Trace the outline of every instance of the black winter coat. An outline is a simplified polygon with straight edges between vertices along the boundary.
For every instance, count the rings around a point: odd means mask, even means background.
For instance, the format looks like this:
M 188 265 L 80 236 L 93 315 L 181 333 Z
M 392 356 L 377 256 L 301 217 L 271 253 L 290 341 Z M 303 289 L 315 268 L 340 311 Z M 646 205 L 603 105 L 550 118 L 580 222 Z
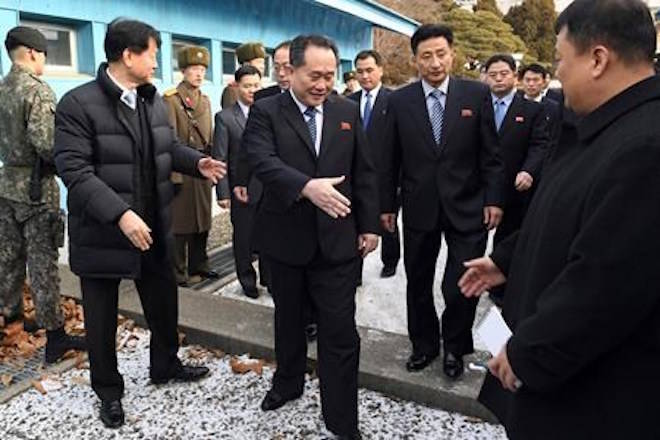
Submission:
M 656 121 L 660 110 L 660 77 L 652 77 L 630 87 L 579 121 L 575 146 L 561 145 L 563 152 L 548 167 L 519 232 L 495 248 L 492 259 L 507 277 L 503 315 L 514 332 L 506 347 L 512 370 L 524 385 L 515 393 L 505 391 L 494 377 L 488 374 L 479 399 L 496 414 L 512 440 L 630 439 L 643 440 L 660 439 L 660 426 L 657 421 L 660 357 L 660 271 L 657 266 L 660 236 L 660 126 Z
M 99 67 L 96 79 L 72 90 L 63 96 L 57 107 L 55 122 L 55 160 L 58 172 L 67 188 L 70 265 L 73 272 L 82 277 L 103 278 L 139 278 L 141 255 L 119 228 L 118 221 L 122 214 L 130 209 L 138 212 L 140 188 L 138 141 L 119 106 L 124 104 L 120 101 L 121 89 L 106 75 L 107 63 Z M 201 178 L 196 164 L 204 155 L 179 143 L 169 123 L 166 107 L 153 85 L 147 84 L 138 88 L 139 99 L 143 99 L 151 131 L 156 193 L 156 224 L 151 225 L 154 248 L 165 255 L 170 237 L 170 204 L 174 192 L 170 177 L 172 170 Z

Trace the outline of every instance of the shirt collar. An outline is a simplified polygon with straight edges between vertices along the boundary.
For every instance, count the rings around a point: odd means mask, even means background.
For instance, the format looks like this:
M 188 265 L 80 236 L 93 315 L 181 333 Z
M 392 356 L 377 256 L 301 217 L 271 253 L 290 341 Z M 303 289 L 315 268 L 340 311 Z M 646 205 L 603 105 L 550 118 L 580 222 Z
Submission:
M 435 88 L 428 83 L 425 79 L 422 79 L 422 85 L 424 93 L 425 98 L 428 98 L 429 94 L 431 94 L 434 90 L 438 90 L 443 93 L 441 94 L 447 95 L 449 79 L 448 75 L 442 83 L 441 83 L 439 87 Z
M 369 93 L 372 99 L 372 100 L 376 98 L 382 86 L 382 83 L 379 84 L 379 85 L 370 91 L 369 92 L 365 91 L 367 90 L 362 89 L 362 93 L 361 97 L 362 99 L 366 99 L 366 97 L 367 93 Z
M 309 106 L 306 105 L 299 100 L 298 99 L 292 89 L 289 89 L 289 92 L 294 101 L 303 115 Z M 323 114 L 323 105 L 321 104 L 322 105 L 315 106 L 316 111 L 321 114 Z
M 122 102 L 135 111 L 137 104 L 137 89 L 128 89 L 124 86 L 111 74 L 109 69 L 106 69 L 106 73 L 116 86 L 119 87 L 122 92 L 120 99 Z
M 246 105 L 238 99 L 237 98 L 237 102 L 241 110 L 245 116 L 247 118 L 249 114 L 249 106 Z
M 499 98 L 491 93 L 492 100 L 493 106 L 498 101 L 502 101 L 506 104 L 507 108 L 511 103 L 514 98 L 516 93 L 516 89 L 514 88 L 513 88 L 508 95 L 504 96 L 505 97 Z

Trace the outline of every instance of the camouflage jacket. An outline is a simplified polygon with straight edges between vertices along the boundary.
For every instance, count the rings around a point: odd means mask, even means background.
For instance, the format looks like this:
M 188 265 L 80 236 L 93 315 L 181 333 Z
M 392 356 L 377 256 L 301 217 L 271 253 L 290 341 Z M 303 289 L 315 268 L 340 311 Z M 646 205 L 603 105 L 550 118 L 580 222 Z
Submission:
M 53 166 L 55 95 L 51 88 L 37 76 L 24 67 L 14 64 L 6 77 L 0 83 L 0 94 L 2 101 L 0 108 L 0 187 L 0 197 L 18 202 L 30 204 L 47 203 L 54 207 L 59 207 L 59 188 L 53 174 L 42 177 L 42 200 L 37 202 L 32 202 L 29 197 L 29 187 L 32 170 L 38 154 L 47 166 Z

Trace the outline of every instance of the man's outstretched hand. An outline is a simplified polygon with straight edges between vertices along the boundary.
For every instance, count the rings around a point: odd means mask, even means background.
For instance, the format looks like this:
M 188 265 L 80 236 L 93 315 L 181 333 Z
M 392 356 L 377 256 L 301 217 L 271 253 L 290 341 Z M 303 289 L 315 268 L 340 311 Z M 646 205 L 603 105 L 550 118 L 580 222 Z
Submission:
M 346 217 L 351 211 L 350 207 L 351 201 L 333 187 L 341 183 L 345 180 L 345 176 L 340 177 L 324 178 L 317 178 L 309 180 L 303 188 L 301 192 L 302 196 L 308 199 L 327 214 L 335 219 L 339 217 Z
M 482 257 L 465 262 L 464 265 L 467 269 L 457 284 L 465 297 L 477 297 L 492 287 L 500 285 L 506 282 L 506 278 L 490 257 Z
M 211 181 L 215 184 L 226 175 L 227 168 L 226 163 L 213 159 L 209 157 L 205 157 L 200 159 L 198 163 L 198 169 L 201 174 L 206 178 Z

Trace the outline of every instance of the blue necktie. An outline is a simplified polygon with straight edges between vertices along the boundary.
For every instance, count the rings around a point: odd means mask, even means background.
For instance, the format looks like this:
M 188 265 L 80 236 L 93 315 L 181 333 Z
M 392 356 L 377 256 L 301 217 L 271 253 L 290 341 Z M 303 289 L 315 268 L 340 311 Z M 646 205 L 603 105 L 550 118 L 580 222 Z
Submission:
M 366 100 L 363 115 L 363 129 L 366 131 L 368 127 L 370 120 L 372 111 L 372 107 L 371 96 L 370 92 L 367 92 L 366 96 Z
M 495 103 L 495 120 L 497 131 L 499 132 L 506 114 L 506 109 L 505 102 L 501 100 L 497 100 Z
M 438 146 L 440 144 L 444 114 L 444 109 L 440 99 L 443 93 L 438 90 L 435 90 L 430 93 L 430 95 L 434 100 L 431 109 L 430 120 L 432 127 L 435 142 Z
M 309 118 L 306 122 L 309 130 L 312 141 L 312 144 L 316 150 L 316 141 L 317 131 L 315 113 L 316 115 L 316 109 L 313 107 L 308 107 L 303 114 Z M 319 152 L 316 151 L 317 157 Z

